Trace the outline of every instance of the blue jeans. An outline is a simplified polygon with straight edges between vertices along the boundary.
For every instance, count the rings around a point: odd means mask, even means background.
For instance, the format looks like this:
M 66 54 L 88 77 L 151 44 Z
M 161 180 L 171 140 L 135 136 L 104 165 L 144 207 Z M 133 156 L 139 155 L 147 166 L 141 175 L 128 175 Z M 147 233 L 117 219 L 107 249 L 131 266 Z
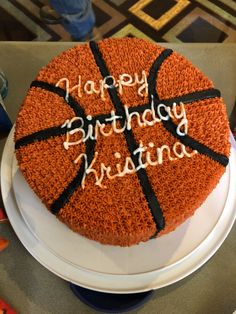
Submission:
M 73 38 L 79 41 L 84 40 L 87 34 L 91 32 L 94 26 L 95 22 L 95 16 L 91 4 L 91 0 L 50 0 L 50 4 L 53 9 L 62 16 L 62 24 L 66 30 L 70 33 Z

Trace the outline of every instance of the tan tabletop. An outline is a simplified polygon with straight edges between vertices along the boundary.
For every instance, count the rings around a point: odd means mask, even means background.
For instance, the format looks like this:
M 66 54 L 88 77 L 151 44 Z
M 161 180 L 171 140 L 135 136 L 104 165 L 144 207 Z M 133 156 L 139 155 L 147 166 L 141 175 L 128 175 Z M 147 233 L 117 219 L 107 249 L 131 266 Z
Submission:
M 9 302 L 19 313 L 26 314 L 76 313 L 83 314 L 96 312 L 79 301 L 70 290 L 67 282 L 61 279 L 49 271 L 36 261 L 27 251 L 20 242 L 9 224 L 0 224 L 0 237 L 4 237 L 10 240 L 10 246 L 0 254 L 0 297 Z M 140 309 L 130 313 L 165 314 L 203 314 L 207 313 L 231 314 L 236 308 L 236 223 L 228 236 L 218 251 L 206 264 L 193 274 L 175 284 L 155 291 L 154 296 L 147 304 Z M 50 43 L 28 42 L 24 43 L 8 42 L 0 42 L 0 66 L 8 78 L 9 82 L 9 94 L 5 102 L 6 106 L 13 123 L 19 107 L 31 82 L 35 77 L 39 69 L 58 53 L 74 45 L 73 43 Z M 216 88 L 220 89 L 227 105 L 228 116 L 232 111 L 236 96 L 236 44 L 165 44 L 166 47 L 179 51 L 196 65 L 213 81 Z M 5 140 L 1 140 L 0 144 L 1 154 Z

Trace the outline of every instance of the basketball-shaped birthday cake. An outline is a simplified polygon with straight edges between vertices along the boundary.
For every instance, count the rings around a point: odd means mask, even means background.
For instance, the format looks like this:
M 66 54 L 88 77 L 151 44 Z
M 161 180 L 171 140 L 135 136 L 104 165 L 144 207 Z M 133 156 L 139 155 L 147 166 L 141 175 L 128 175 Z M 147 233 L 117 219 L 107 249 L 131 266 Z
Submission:
M 174 230 L 195 212 L 218 183 L 226 168 L 230 152 L 229 129 L 225 106 L 218 90 L 214 88 L 213 83 L 184 57 L 173 51 L 141 39 L 125 38 L 121 39 L 106 39 L 97 43 L 92 42 L 77 46 L 62 53 L 41 70 L 31 86 L 18 114 L 15 130 L 15 150 L 19 167 L 28 183 L 50 212 L 74 231 L 81 235 L 104 244 L 130 246 L 165 234 Z

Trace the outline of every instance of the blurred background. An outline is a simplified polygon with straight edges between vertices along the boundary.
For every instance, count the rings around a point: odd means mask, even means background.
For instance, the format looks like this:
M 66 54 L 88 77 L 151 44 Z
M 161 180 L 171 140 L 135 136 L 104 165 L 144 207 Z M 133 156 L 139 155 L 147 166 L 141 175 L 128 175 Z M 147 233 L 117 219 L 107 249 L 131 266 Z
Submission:
M 236 0 L 127 0 L 95 0 L 91 2 L 96 19 L 94 33 L 97 39 L 108 37 L 122 37 L 126 36 L 144 38 L 159 42 L 232 42 L 236 42 Z M 60 16 L 54 15 L 55 20 L 53 20 L 53 12 L 45 12 L 45 7 L 49 3 L 45 0 L 0 0 L 0 41 L 69 41 L 73 40 L 70 35 L 60 23 Z M 52 16 L 52 20 L 49 20 L 50 25 L 42 17 L 48 14 Z
M 0 41 L 59 41 L 63 42 L 97 40 L 108 37 L 136 37 L 158 42 L 183 43 L 236 43 L 236 0 L 0 0 Z M 236 102 L 230 117 L 231 129 L 236 137 Z

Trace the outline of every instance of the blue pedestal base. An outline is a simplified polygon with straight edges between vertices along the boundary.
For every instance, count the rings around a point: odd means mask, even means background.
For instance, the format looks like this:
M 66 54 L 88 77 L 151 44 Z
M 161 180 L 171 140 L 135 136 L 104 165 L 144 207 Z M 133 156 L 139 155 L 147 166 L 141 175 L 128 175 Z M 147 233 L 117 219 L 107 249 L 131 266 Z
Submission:
M 141 306 L 148 301 L 151 297 L 154 291 L 152 290 L 146 292 L 130 294 L 116 294 L 106 293 L 95 291 L 80 287 L 71 283 L 70 287 L 74 294 L 84 303 L 97 311 L 105 313 L 122 313 L 136 309 Z

